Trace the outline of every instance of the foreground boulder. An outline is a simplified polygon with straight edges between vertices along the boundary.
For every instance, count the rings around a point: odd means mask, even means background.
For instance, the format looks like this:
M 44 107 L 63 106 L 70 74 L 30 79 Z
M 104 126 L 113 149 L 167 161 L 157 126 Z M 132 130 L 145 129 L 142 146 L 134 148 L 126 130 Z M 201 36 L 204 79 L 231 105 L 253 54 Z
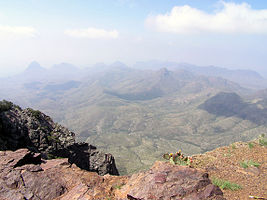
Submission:
M 86 143 L 75 143 L 75 134 L 64 127 L 54 122 L 50 117 L 39 111 L 28 108 L 24 110 L 10 102 L 6 101 L 0 101 L 0 150 L 16 150 L 22 148 L 27 148 L 33 152 L 40 153 L 42 158 L 47 159 L 62 157 L 68 158 L 68 160 L 71 164 L 74 163 L 79 167 L 83 169 L 96 172 L 101 175 L 107 174 L 118 175 L 118 171 L 116 167 L 114 157 L 110 154 L 106 154 L 97 150 L 95 147 Z
M 20 149 L 14 152 L 10 151 L 4 151 L 0 152 L 0 200 L 23 200 L 27 199 L 32 200 L 40 200 L 67 199 L 65 200 L 74 199 L 106 199 L 106 196 L 111 194 L 112 189 L 115 184 L 123 184 L 126 177 L 110 176 L 111 175 L 101 176 L 94 172 L 89 172 L 78 168 L 75 164 L 71 165 L 67 159 L 62 159 L 42 160 L 40 154 L 31 152 L 27 149 Z
M 157 162 L 150 170 L 133 175 L 129 177 L 125 176 L 113 176 L 109 175 L 101 176 L 94 172 L 89 172 L 79 168 L 74 164 L 70 165 L 66 159 L 42 160 L 40 154 L 31 152 L 26 149 L 21 149 L 14 152 L 10 151 L 4 151 L 0 152 L 0 200 L 12 199 L 21 200 L 27 199 L 34 200 L 70 200 L 68 199 L 77 200 L 85 199 L 90 200 L 105 200 L 109 199 L 120 200 L 155 200 L 159 199 L 192 200 L 224 200 L 222 192 L 219 188 L 211 184 L 207 174 L 198 170 L 181 166 L 177 166 L 162 162 Z
M 156 162 L 153 167 L 149 170 L 145 172 L 134 174 L 128 181 L 121 191 L 122 194 L 127 196 L 128 200 L 151 200 L 155 199 L 168 200 L 172 199 L 175 200 L 217 200 L 224 200 L 222 190 L 221 192 L 220 188 L 212 184 L 210 179 L 208 178 L 208 174 L 198 170 L 185 166 L 181 166 L 173 165 L 169 163 L 160 162 Z

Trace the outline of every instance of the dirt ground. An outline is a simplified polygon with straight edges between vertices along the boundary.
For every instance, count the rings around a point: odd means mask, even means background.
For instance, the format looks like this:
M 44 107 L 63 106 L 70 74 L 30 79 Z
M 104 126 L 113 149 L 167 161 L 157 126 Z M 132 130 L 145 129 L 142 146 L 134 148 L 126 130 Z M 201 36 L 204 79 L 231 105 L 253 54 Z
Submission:
M 242 142 L 238 142 L 233 144 L 229 146 L 219 148 L 201 155 L 193 155 L 193 166 L 204 170 L 208 172 L 211 178 L 218 178 L 230 181 L 238 184 L 243 188 L 235 191 L 224 189 L 223 192 L 225 198 L 231 200 L 244 200 L 251 199 L 249 196 L 254 196 L 261 197 L 267 200 L 267 147 L 260 146 L 256 140 L 249 143 Z M 240 163 L 246 160 L 251 160 L 260 164 L 260 166 L 258 167 L 251 166 L 247 168 L 242 167 Z

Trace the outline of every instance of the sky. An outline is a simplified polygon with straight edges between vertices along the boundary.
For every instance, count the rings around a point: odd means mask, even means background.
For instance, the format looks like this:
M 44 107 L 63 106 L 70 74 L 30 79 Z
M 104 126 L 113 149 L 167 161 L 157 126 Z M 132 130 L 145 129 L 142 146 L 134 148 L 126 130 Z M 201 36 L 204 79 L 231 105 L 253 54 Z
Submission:
M 7 0 L 0 0 L 0 77 L 6 76 L 18 73 L 26 68 L 31 61 L 38 61 L 42 66 L 47 67 L 63 62 L 71 63 L 79 67 L 86 67 L 98 62 L 111 63 L 118 61 L 131 65 L 136 62 L 154 60 L 182 62 L 203 66 L 212 65 L 235 69 L 251 69 L 267 75 L 267 0 L 235 0 L 231 1 L 225 0 Z

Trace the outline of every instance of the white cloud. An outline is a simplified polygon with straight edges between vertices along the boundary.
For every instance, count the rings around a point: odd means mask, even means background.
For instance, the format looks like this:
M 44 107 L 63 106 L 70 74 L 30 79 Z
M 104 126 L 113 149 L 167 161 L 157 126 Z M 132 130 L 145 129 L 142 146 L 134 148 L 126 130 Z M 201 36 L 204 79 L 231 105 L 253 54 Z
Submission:
M 36 37 L 37 33 L 37 31 L 36 29 L 32 27 L 20 26 L 4 26 L 0 25 L 0 37 L 18 37 Z
M 162 32 L 183 33 L 199 33 L 203 32 L 226 33 L 237 33 L 256 34 L 260 33 L 267 34 L 267 9 L 257 10 L 252 9 L 250 5 L 246 3 L 239 4 L 220 1 L 222 8 L 218 10 L 211 14 L 205 12 L 201 10 L 191 7 L 187 5 L 183 6 L 177 6 L 173 7 L 170 13 L 162 14 L 155 16 L 149 16 L 146 20 L 146 25 L 156 30 Z
M 108 31 L 103 29 L 99 29 L 91 27 L 90 28 L 84 29 L 73 29 L 65 30 L 65 32 L 64 33 L 69 36 L 79 38 L 100 39 L 114 39 L 118 38 L 119 34 L 117 30 L 112 30 Z

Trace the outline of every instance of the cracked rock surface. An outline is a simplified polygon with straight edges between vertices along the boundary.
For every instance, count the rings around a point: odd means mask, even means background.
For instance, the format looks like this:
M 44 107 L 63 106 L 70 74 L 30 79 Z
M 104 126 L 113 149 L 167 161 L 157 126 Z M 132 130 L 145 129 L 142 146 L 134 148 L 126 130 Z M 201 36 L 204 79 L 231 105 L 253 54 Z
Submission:
M 16 151 L 0 151 L 0 200 L 41 200 L 64 199 L 102 199 L 111 192 L 114 180 L 118 184 L 126 178 L 122 177 L 106 175 L 107 176 L 101 176 L 94 172 L 90 172 L 80 169 L 74 164 L 70 164 L 67 159 L 42 160 L 40 154 L 31 152 L 27 149 L 20 149 Z
M 217 187 L 213 185 L 205 172 L 187 167 L 183 166 L 176 166 L 169 163 L 161 162 L 156 162 L 150 170 L 138 173 L 131 176 L 115 176 L 109 175 L 101 176 L 94 172 L 90 172 L 78 168 L 75 164 L 71 164 L 65 159 L 42 160 L 40 154 L 31 152 L 26 149 L 21 149 L 14 152 L 10 151 L 4 151 L 0 152 L 0 200 L 8 200 L 12 199 L 17 200 L 74 200 L 105 200 L 109 199 L 120 200 L 168 200 L 172 199 L 177 200 L 224 200 L 222 191 Z

